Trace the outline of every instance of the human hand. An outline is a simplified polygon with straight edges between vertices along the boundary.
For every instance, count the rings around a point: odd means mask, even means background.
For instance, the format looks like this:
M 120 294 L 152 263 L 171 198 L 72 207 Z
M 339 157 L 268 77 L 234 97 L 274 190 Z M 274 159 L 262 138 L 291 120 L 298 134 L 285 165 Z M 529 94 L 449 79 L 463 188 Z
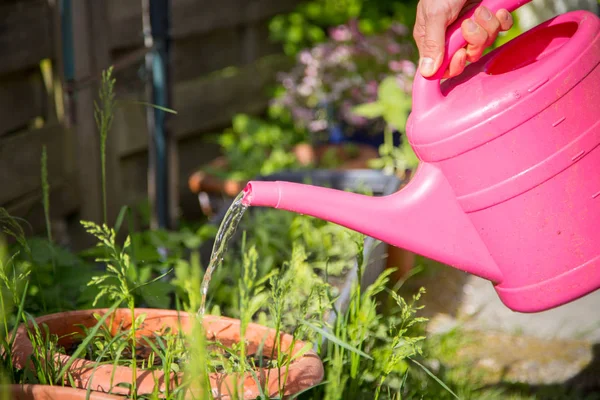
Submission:
M 416 21 L 413 32 L 413 36 L 416 42 L 420 54 L 419 71 L 425 77 L 429 77 L 435 74 L 440 67 L 444 57 L 446 32 L 447 27 L 464 14 L 481 3 L 481 0 L 420 0 L 417 7 Z M 512 27 L 513 23 L 511 15 L 506 9 L 502 9 L 493 14 L 485 6 L 481 6 L 474 12 L 474 20 L 470 18 L 462 22 L 461 31 L 467 43 L 466 48 L 461 48 L 453 55 L 444 74 L 444 78 L 456 76 L 464 70 L 467 61 L 472 62 L 479 60 L 484 50 L 494 42 L 500 31 L 507 31 Z

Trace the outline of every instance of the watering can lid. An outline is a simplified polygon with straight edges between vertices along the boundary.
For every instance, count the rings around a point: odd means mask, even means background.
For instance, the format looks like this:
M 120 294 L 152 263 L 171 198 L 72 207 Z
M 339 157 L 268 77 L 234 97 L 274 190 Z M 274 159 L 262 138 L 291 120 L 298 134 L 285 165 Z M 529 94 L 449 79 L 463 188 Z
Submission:
M 543 23 L 484 56 L 478 62 L 468 65 L 460 76 L 445 80 L 440 86 L 438 81 L 424 78 L 417 73 L 413 90 L 413 111 L 407 124 L 407 136 L 416 153 L 425 161 L 438 161 L 458 155 L 488 142 L 528 120 L 559 99 L 580 82 L 600 61 L 600 19 L 593 13 L 586 11 L 574 11 L 556 17 Z

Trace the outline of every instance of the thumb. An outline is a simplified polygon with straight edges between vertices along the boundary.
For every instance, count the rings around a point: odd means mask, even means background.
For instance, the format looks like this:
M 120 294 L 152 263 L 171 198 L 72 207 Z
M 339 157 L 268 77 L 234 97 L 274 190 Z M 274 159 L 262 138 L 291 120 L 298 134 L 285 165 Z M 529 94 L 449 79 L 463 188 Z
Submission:
M 440 13 L 428 15 L 423 27 L 423 33 L 418 42 L 418 46 L 420 55 L 419 66 L 419 72 L 425 77 L 433 76 L 438 70 L 442 62 L 445 49 L 445 39 L 447 20 L 448 19 L 446 15 Z

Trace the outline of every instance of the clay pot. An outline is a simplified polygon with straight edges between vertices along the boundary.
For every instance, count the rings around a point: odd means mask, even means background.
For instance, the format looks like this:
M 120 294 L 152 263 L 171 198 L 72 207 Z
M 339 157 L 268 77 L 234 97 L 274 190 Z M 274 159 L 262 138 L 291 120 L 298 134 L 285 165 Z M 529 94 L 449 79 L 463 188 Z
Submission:
M 86 390 L 59 386 L 37 385 L 15 385 L 0 386 L 0 395 L 9 394 L 11 400 L 99 400 L 122 400 L 122 397 L 117 396 L 104 393 L 92 392 L 88 394 Z
M 328 151 L 334 151 L 337 159 L 341 160 L 341 165 L 335 169 L 347 170 L 368 168 L 368 161 L 379 156 L 377 150 L 367 145 L 356 145 L 356 154 L 349 153 L 345 145 L 330 144 L 317 146 L 307 143 L 301 143 L 294 146 L 292 151 L 300 164 L 305 167 L 313 165 L 318 167 Z M 203 214 L 210 217 L 216 214 L 214 201 L 222 196 L 234 198 L 242 191 L 247 183 L 247 180 L 223 179 L 207 172 L 203 169 L 199 169 L 191 174 L 188 179 L 188 187 L 193 194 L 197 195 Z M 225 171 L 228 165 L 226 157 L 218 157 L 208 164 L 207 169 Z
M 188 186 L 191 191 L 196 194 L 203 192 L 212 193 L 224 194 L 230 197 L 236 197 L 243 189 L 247 182 L 230 179 L 222 179 L 211 174 L 203 170 L 198 170 L 191 174 L 188 180 Z M 219 157 L 208 164 L 211 169 L 220 170 L 224 171 L 227 167 L 227 159 L 224 157 Z
M 308 351 L 290 364 L 285 378 L 286 368 L 257 370 L 256 374 L 266 395 L 277 396 L 280 383 L 285 379 L 284 395 L 288 396 L 297 393 L 318 383 L 323 379 L 324 372 L 322 363 L 316 352 Z M 130 394 L 128 388 L 117 386 L 121 382 L 130 383 L 132 379 L 132 371 L 129 367 L 104 364 L 96 366 L 94 362 L 78 358 L 70 367 L 69 372 L 73 380 L 75 387 L 83 389 L 89 387 L 95 391 L 126 395 Z M 59 336 L 59 344 L 66 347 L 74 343 L 73 333 L 83 333 L 77 325 L 92 327 L 98 322 L 93 314 L 105 315 L 109 309 L 94 309 L 51 314 L 35 319 L 38 325 L 46 324 L 49 332 Z M 190 330 L 195 315 L 172 310 L 146 309 L 135 309 L 135 317 L 146 313 L 146 318 L 141 326 L 137 327 L 137 336 L 153 337 L 153 333 L 168 328 L 173 332 Z M 234 376 L 223 373 L 212 373 L 210 377 L 211 389 L 217 399 L 229 399 L 229 393 L 233 393 L 236 384 L 243 387 L 244 399 L 254 399 L 261 394 L 255 378 L 249 372 L 244 376 Z M 224 317 L 204 316 L 203 325 L 208 338 L 229 346 L 240 341 L 240 321 Z M 266 356 L 272 355 L 276 340 L 276 331 L 257 324 L 249 324 L 246 331 L 247 354 L 254 354 L 262 345 L 262 353 Z M 161 391 L 165 391 L 167 378 L 174 390 L 174 380 L 181 382 L 182 373 L 165 378 L 164 371 L 137 370 L 137 384 L 138 394 L 152 394 L 157 382 Z M 25 328 L 22 324 L 18 329 L 13 352 L 13 362 L 18 369 L 25 367 L 32 352 L 32 346 Z M 118 309 L 106 321 L 112 333 L 116 335 L 120 325 L 124 330 L 131 326 L 131 312 L 127 309 Z M 298 353 L 306 344 L 300 341 L 292 342 L 292 335 L 280 333 L 281 350 L 288 353 L 293 342 L 292 355 Z M 56 362 L 64 365 L 71 357 L 66 355 L 56 355 Z M 268 378 L 268 387 L 263 387 Z
M 317 160 L 317 155 L 314 146 L 308 143 L 301 143 L 294 146 L 293 152 L 297 160 L 301 165 L 306 166 L 312 165 L 316 164 Z
M 368 145 L 356 145 L 356 154 L 349 153 L 345 145 L 336 145 L 332 144 L 316 146 L 306 143 L 301 143 L 293 147 L 292 151 L 300 164 L 304 166 L 314 165 L 318 166 L 329 151 L 334 151 L 336 156 L 341 162 L 339 169 L 360 169 L 367 168 L 369 160 L 379 157 L 377 150 Z M 188 180 L 188 187 L 192 193 L 197 194 L 202 192 L 218 194 L 223 194 L 230 197 L 236 197 L 243 189 L 247 182 L 233 179 L 221 179 L 201 169 L 191 174 Z M 218 157 L 208 164 L 211 169 L 225 171 L 228 165 L 226 157 Z
M 367 145 L 354 145 L 353 147 L 356 151 L 356 155 L 352 152 L 348 151 L 349 147 L 343 144 L 329 144 L 325 145 L 322 145 L 315 148 L 315 156 L 319 163 L 321 163 L 326 154 L 333 151 L 337 159 L 340 160 L 340 166 L 334 169 L 344 170 L 357 169 L 367 169 L 369 160 L 378 158 L 380 153 L 374 148 Z
M 416 254 L 407 250 L 390 245 L 388 245 L 387 253 L 386 268 L 395 268 L 396 270 L 391 274 L 390 279 L 393 283 L 401 280 L 407 276 L 407 275 L 414 266 L 416 258 Z

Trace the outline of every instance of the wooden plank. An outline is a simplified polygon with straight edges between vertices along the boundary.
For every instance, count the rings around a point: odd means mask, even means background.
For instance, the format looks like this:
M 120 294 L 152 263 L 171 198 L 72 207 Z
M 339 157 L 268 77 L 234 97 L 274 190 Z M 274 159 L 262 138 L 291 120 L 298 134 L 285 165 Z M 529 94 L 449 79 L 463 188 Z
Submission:
M 81 191 L 81 219 L 103 222 L 103 199 L 102 176 L 100 156 L 100 139 L 94 116 L 94 102 L 97 101 L 101 74 L 110 64 L 109 42 L 106 29 L 108 25 L 107 5 L 104 1 L 86 0 L 72 1 L 73 52 L 75 59 L 75 83 L 91 78 L 98 79 L 94 84 L 79 87 L 74 97 L 74 136 L 73 140 L 76 156 L 75 160 L 78 174 L 78 185 Z M 118 157 L 115 150 L 116 142 L 109 133 L 106 151 L 106 171 L 108 220 L 113 221 L 118 212 L 119 200 L 118 173 Z
M 260 21 L 280 13 L 290 12 L 299 4 L 301 0 L 221 0 L 217 2 L 206 0 L 180 0 L 172 2 L 172 38 L 178 39 L 190 36 L 204 34 L 212 31 Z M 109 0 L 111 43 L 111 48 L 114 49 L 141 46 L 143 42 L 142 34 L 141 5 L 140 1 Z
M 174 41 L 172 53 L 173 77 L 175 82 L 193 79 L 206 74 L 226 67 L 244 65 L 252 62 L 264 56 L 281 52 L 281 47 L 271 42 L 269 38 L 268 24 L 269 20 L 264 20 L 251 24 L 245 25 L 236 29 L 226 28 L 213 31 L 206 34 L 186 37 Z
M 230 66 L 243 64 L 243 37 L 238 29 L 219 29 L 203 35 L 197 35 L 183 38 L 173 41 L 172 48 L 173 81 L 178 82 L 193 79 L 211 72 Z
M 290 66 L 290 60 L 285 56 L 279 55 L 267 57 L 233 72 L 225 71 L 195 80 L 177 83 L 174 88 L 174 109 L 179 113 L 170 120 L 174 134 L 180 140 L 198 133 L 229 125 L 233 116 L 237 113 L 258 114 L 266 108 L 269 98 L 266 92 L 267 87 L 274 82 L 275 73 Z M 115 115 L 115 136 L 119 138 L 119 155 L 123 157 L 147 150 L 148 141 L 143 109 L 124 100 Z
M 183 212 L 189 217 L 192 212 L 196 211 L 196 217 L 200 217 L 201 213 L 198 204 L 197 197 L 189 191 L 187 184 L 188 177 L 197 167 L 207 161 L 219 155 L 219 148 L 217 144 L 213 143 L 207 143 L 205 138 L 201 137 L 192 137 L 178 142 L 179 162 L 179 170 L 177 179 L 178 183 L 180 200 L 179 205 Z M 125 203 L 131 206 L 139 205 L 141 203 L 147 201 L 147 181 L 145 177 L 147 171 L 148 159 L 147 153 L 141 152 L 122 158 L 121 163 L 121 185 L 123 188 L 123 199 Z
M 179 114 L 171 120 L 174 131 L 178 137 L 182 138 L 199 131 L 207 131 L 215 127 L 227 124 L 236 113 L 256 113 L 264 110 L 269 99 L 267 88 L 275 82 L 275 76 L 278 71 L 284 70 L 290 67 L 291 61 L 287 56 L 277 55 L 263 58 L 238 70 L 230 75 L 224 73 L 177 84 L 174 89 L 174 108 Z
M 39 117 L 45 118 L 47 113 L 47 96 L 41 74 L 39 70 L 20 73 L 11 74 L 0 82 L 0 138 L 4 134 L 28 128 L 34 118 Z
M 64 152 L 64 140 L 66 132 L 65 128 L 59 125 L 51 125 L 43 128 L 32 130 L 4 138 L 0 142 L 0 188 L 0 206 L 34 191 L 41 186 L 41 157 L 43 145 L 47 147 L 48 161 L 48 173 L 50 182 L 60 179 L 64 172 L 63 164 Z
M 252 1 L 242 0 L 222 0 L 218 2 L 206 0 L 201 1 L 191 0 L 180 0 L 173 8 L 173 37 L 178 38 L 207 32 L 221 28 L 251 23 L 279 14 L 292 11 L 300 2 L 299 0 L 256 0 Z
M 143 47 L 144 43 L 143 34 L 142 11 L 142 0 L 130 0 L 126 1 L 120 0 L 108 0 L 108 15 L 110 27 L 111 37 L 110 45 L 111 49 L 116 49 L 136 47 Z
M 53 28 L 51 12 L 47 0 L 24 1 L 0 5 L 0 53 L 2 57 L 0 64 L 0 74 L 11 72 L 37 65 L 41 59 L 53 57 Z
M 42 203 L 42 192 L 40 187 L 34 192 L 16 200 L 5 207 L 11 216 L 21 218 L 27 221 L 27 226 L 31 228 L 26 230 L 26 233 L 41 234 L 45 233 L 46 225 L 44 211 Z M 77 211 L 79 205 L 79 201 L 77 188 L 73 179 L 61 179 L 51 184 L 49 201 L 50 205 L 50 212 L 51 224 L 56 221 L 64 218 Z M 55 240 L 58 239 L 56 234 L 53 234 Z

